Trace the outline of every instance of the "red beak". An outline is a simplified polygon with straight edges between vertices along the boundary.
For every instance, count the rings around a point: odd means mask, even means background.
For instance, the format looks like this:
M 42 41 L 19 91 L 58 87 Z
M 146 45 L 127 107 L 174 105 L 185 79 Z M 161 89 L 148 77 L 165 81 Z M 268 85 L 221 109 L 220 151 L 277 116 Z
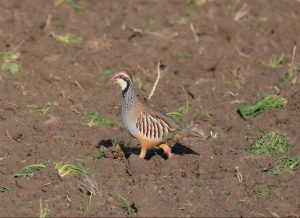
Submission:
M 111 81 L 115 82 L 114 83 L 118 80 L 117 79 L 115 76 L 111 78 Z

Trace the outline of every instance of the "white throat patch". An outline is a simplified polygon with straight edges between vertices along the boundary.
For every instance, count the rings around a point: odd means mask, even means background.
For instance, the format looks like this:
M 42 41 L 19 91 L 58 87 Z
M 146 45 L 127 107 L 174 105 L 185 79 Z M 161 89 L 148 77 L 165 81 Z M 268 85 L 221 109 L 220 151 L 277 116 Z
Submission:
M 122 89 L 122 91 L 126 89 L 127 85 L 127 82 L 122 79 L 118 79 L 117 82 L 121 87 Z

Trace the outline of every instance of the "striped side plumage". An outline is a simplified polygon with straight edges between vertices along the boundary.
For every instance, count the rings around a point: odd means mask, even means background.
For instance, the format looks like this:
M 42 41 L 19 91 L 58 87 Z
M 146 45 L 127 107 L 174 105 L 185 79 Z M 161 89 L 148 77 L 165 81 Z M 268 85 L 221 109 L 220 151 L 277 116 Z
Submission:
M 147 137 L 153 139 L 162 139 L 166 137 L 166 136 L 170 131 L 170 127 L 168 123 L 162 118 L 156 115 L 155 115 L 148 113 L 142 112 L 138 117 L 136 123 L 136 127 L 141 133 L 144 137 Z

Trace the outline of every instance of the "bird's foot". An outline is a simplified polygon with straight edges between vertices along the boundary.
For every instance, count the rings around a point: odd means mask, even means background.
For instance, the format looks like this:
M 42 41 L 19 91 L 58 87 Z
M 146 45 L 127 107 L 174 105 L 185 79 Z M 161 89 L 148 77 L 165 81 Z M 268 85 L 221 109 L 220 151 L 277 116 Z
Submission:
M 173 155 L 171 151 L 171 148 L 166 144 L 162 144 L 158 146 L 161 148 L 162 148 L 168 157 L 169 160 Z

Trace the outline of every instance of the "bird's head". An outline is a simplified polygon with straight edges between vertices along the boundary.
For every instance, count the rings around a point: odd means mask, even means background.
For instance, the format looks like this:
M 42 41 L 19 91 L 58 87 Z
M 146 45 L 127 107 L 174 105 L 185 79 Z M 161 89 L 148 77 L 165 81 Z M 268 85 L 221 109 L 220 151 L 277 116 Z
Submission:
M 128 88 L 128 87 L 132 82 L 131 78 L 130 78 L 129 74 L 123 71 L 116 73 L 112 78 L 111 80 L 115 83 L 119 85 L 122 89 L 122 91 L 123 91 Z

